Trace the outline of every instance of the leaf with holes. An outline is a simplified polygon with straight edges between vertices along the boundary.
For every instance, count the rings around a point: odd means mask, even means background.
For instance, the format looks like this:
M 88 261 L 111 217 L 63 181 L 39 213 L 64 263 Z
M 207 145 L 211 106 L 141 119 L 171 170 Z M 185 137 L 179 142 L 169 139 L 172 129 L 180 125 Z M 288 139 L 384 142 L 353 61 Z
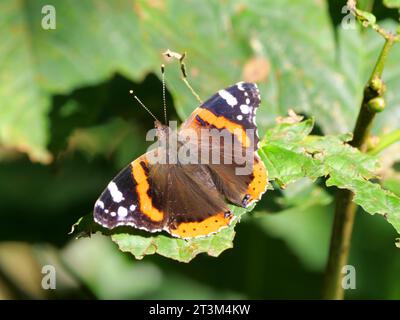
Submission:
M 382 188 L 378 183 L 374 183 L 372 179 L 377 177 L 377 171 L 379 164 L 377 158 L 360 152 L 346 143 L 351 137 L 347 135 L 337 136 L 312 136 L 308 135 L 312 127 L 312 121 L 309 120 L 294 124 L 281 124 L 269 131 L 262 143 L 261 155 L 270 173 L 270 178 L 277 180 L 284 185 L 298 180 L 304 176 L 314 180 L 318 177 L 327 177 L 326 185 L 351 190 L 355 195 L 353 201 L 359 205 L 367 212 L 371 214 L 381 214 L 400 234 L 400 198 L 391 192 Z

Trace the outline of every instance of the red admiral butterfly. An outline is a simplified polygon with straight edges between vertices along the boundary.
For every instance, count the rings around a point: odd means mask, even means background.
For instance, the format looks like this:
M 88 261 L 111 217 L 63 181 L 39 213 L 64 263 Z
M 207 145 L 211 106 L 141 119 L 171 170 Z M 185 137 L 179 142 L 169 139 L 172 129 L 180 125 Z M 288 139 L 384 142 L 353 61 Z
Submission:
M 240 175 L 235 174 L 239 164 L 234 161 L 212 164 L 183 164 L 179 162 L 172 164 L 155 164 L 148 160 L 149 152 L 136 159 L 118 174 L 109 184 L 95 204 L 94 218 L 97 223 L 109 229 L 119 226 L 130 226 L 152 232 L 165 230 L 174 237 L 187 238 L 206 236 L 217 232 L 222 228 L 227 226 L 235 219 L 229 208 L 227 202 L 243 207 L 247 207 L 259 199 L 266 189 L 267 183 L 267 170 L 257 154 L 258 143 L 257 128 L 255 120 L 256 110 L 260 103 L 260 95 L 256 84 L 240 82 L 231 87 L 221 90 L 195 110 L 183 124 L 177 134 L 189 129 L 198 132 L 202 129 L 226 130 L 236 142 L 238 141 L 242 151 L 249 151 L 252 159 L 249 173 Z M 170 129 L 156 120 L 156 126 L 159 138 Z M 232 155 L 225 147 L 218 147 L 223 159 L 232 159 Z M 247 133 L 252 131 L 256 133 L 253 142 Z M 198 145 L 205 143 L 199 135 Z

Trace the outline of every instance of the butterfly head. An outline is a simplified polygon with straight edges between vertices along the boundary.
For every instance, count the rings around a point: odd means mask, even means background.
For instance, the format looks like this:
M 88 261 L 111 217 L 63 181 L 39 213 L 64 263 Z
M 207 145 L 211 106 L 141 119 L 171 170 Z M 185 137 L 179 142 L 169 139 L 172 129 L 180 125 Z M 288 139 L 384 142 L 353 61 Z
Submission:
M 170 132 L 170 128 L 166 125 L 161 123 L 160 121 L 156 120 L 155 123 L 155 127 L 157 131 L 157 137 L 159 140 L 163 140 L 161 139 L 164 138 L 168 136 Z

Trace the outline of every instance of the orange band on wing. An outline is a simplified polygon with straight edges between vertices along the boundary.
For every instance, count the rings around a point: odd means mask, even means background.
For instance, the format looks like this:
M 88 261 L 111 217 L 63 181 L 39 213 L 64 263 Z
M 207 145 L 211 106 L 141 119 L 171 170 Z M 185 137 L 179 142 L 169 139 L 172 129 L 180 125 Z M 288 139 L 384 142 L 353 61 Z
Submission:
M 138 196 L 140 207 L 140 211 L 150 219 L 150 220 L 158 222 L 162 221 L 164 217 L 163 213 L 153 206 L 152 201 L 148 194 L 148 191 L 150 187 L 148 182 L 148 178 L 145 171 L 140 164 L 140 160 L 136 160 L 131 164 L 132 168 L 132 173 L 135 180 L 137 184 L 136 189 Z
M 169 231 L 173 236 L 183 238 L 191 238 L 195 237 L 206 236 L 210 234 L 219 231 L 223 227 L 228 226 L 234 217 L 232 214 L 228 216 L 221 212 L 204 220 L 200 222 L 187 222 L 179 224 L 176 229 L 170 229 Z
M 256 158 L 254 163 L 253 170 L 253 175 L 254 177 L 248 187 L 247 192 L 250 196 L 249 201 L 248 199 L 249 204 L 250 202 L 255 200 L 259 200 L 262 194 L 265 192 L 268 181 L 268 176 L 266 168 L 263 162 L 259 160 Z
M 251 142 L 242 126 L 227 119 L 221 116 L 217 116 L 207 109 L 199 108 L 197 115 L 204 121 L 214 126 L 219 129 L 227 129 L 231 134 L 235 135 L 241 144 L 246 148 L 251 146 Z

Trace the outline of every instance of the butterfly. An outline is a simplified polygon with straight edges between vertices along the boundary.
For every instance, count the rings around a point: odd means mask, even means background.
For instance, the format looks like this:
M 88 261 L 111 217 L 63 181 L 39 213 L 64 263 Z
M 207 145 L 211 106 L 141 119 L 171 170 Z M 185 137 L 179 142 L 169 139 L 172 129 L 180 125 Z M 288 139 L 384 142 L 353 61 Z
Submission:
M 94 221 L 104 227 L 111 229 L 118 226 L 130 226 L 150 232 L 166 231 L 172 236 L 185 239 L 208 236 L 230 225 L 235 218 L 229 207 L 229 203 L 245 208 L 259 200 L 266 189 L 268 181 L 267 171 L 257 152 L 259 139 L 257 133 L 256 112 L 260 102 L 260 95 L 257 84 L 240 82 L 225 89 L 219 91 L 193 111 L 193 112 L 176 133 L 179 138 L 189 131 L 199 134 L 192 143 L 201 151 L 217 151 L 216 161 L 193 163 L 184 163 L 178 159 L 175 163 L 157 163 L 149 160 L 149 155 L 156 155 L 166 150 L 167 146 L 163 144 L 139 157 L 122 170 L 108 185 L 94 205 Z M 204 129 L 215 133 L 226 132 L 225 137 L 233 143 L 234 147 L 230 148 L 220 144 L 217 147 L 213 135 L 205 137 L 199 133 Z M 246 154 L 245 158 L 251 165 L 247 172 L 238 174 L 238 170 L 244 166 L 235 160 L 237 154 Z M 171 131 L 169 127 L 156 121 L 155 125 L 158 138 L 166 137 Z

